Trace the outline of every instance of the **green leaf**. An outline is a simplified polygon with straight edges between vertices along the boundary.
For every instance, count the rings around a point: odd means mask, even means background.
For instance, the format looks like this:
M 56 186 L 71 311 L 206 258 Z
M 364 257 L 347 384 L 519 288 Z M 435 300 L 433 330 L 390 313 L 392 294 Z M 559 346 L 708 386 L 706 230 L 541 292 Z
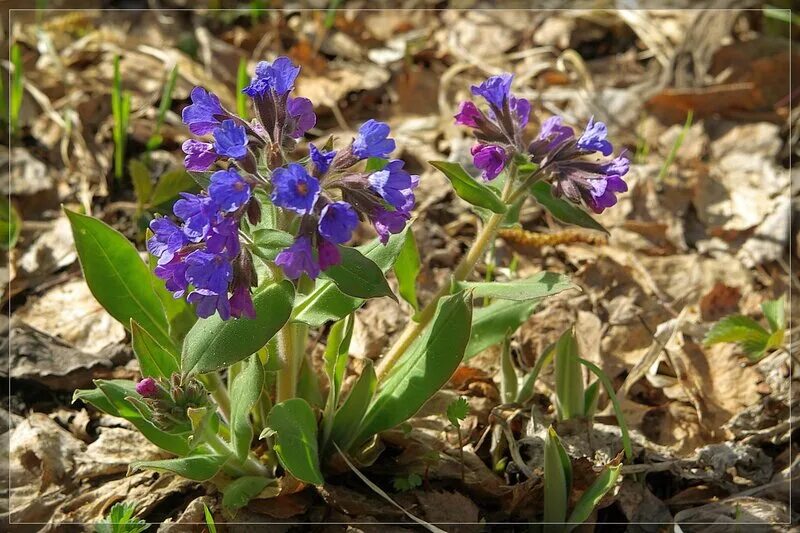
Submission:
M 18 213 L 14 206 L 9 201 L 6 197 L 0 204 L 0 248 L 7 250 L 14 248 L 18 239 L 21 230 L 22 222 Z
M 544 522 L 551 523 L 564 523 L 566 517 L 571 476 L 568 472 L 563 460 L 566 456 L 557 434 L 551 426 L 546 433 L 544 451 Z M 570 461 L 567 457 L 567 466 Z
M 148 529 L 150 525 L 142 520 L 134 518 L 134 514 L 136 510 L 136 504 L 132 502 L 118 502 L 112 506 L 107 516 L 96 524 L 94 528 L 95 533 L 140 533 Z
M 726 342 L 739 344 L 750 358 L 757 358 L 766 350 L 770 340 L 770 334 L 756 321 L 748 317 L 740 315 L 732 315 L 722 319 L 709 330 L 704 339 L 704 345 L 709 346 L 718 343 Z
M 241 461 L 245 461 L 253 438 L 253 428 L 249 417 L 251 409 L 256 405 L 261 394 L 264 382 L 264 371 L 258 355 L 254 354 L 247 361 L 242 363 L 243 367 L 233 380 L 230 391 L 231 409 L 230 426 L 232 447 L 237 458 Z
M 486 349 L 503 341 L 509 333 L 512 333 L 529 318 L 539 303 L 537 300 L 517 302 L 500 300 L 483 307 L 474 310 L 470 341 L 465 352 L 465 361 Z
M 280 230 L 268 228 L 262 228 L 253 231 L 252 236 L 254 242 L 253 253 L 268 261 L 273 261 L 282 250 L 292 245 L 294 241 L 294 237 L 289 233 Z
M 583 410 L 585 395 L 582 373 L 578 359 L 577 342 L 572 327 L 562 334 L 556 344 L 555 353 L 555 373 L 556 403 L 560 419 L 565 420 L 583 415 Z
M 284 468 L 299 480 L 316 485 L 322 485 L 324 480 L 320 470 L 318 453 L 317 436 L 317 421 L 311 408 L 305 400 L 298 398 L 293 398 L 277 404 L 272 408 L 267 421 L 267 431 L 274 432 L 275 440 L 274 449 Z
M 372 361 L 367 359 L 364 369 L 340 408 L 336 411 L 331 435 L 333 440 L 343 449 L 348 449 L 353 444 L 353 440 L 366 412 L 368 407 L 374 396 L 377 386 L 377 379 Z
M 256 293 L 253 297 L 256 319 L 241 318 L 224 321 L 217 315 L 197 321 L 185 338 L 182 354 L 182 370 L 184 374 L 210 372 L 242 360 L 260 349 L 281 329 L 288 319 L 291 312 L 294 295 L 294 286 L 290 281 L 286 280 L 279 283 L 270 285 Z
M 472 316 L 471 295 L 464 290 L 439 301 L 434 317 L 422 337 L 407 350 L 390 373 L 384 379 L 382 385 L 366 414 L 354 443 L 358 444 L 375 434 L 400 424 L 415 414 L 431 396 L 448 381 L 463 358 L 464 350 L 469 342 Z
M 585 417 L 593 417 L 596 410 L 599 399 L 600 385 L 600 380 L 595 380 L 585 389 L 583 408 L 583 413 Z
M 785 306 L 784 297 L 782 296 L 775 300 L 767 301 L 761 304 L 762 311 L 769 324 L 771 332 L 776 332 L 780 330 L 784 330 L 786 327 Z
M 136 461 L 131 463 L 129 467 L 131 471 L 143 470 L 143 469 L 152 470 L 159 472 L 169 472 L 194 481 L 207 481 L 216 475 L 225 463 L 227 458 L 223 455 L 211 454 L 204 454 L 172 459 L 150 461 Z
M 398 281 L 399 292 L 402 298 L 411 305 L 415 312 L 419 311 L 419 306 L 416 293 L 416 282 L 420 269 L 420 258 L 413 231 L 409 228 L 401 250 L 394 265 L 394 271 Z
M 210 184 L 211 176 L 214 172 L 212 171 L 187 171 L 192 180 L 203 189 L 207 189 Z
M 551 272 L 542 272 L 522 280 L 507 282 L 460 282 L 456 284 L 458 288 L 472 289 L 475 298 L 491 298 L 517 301 L 538 300 L 554 295 L 569 289 L 581 289 L 572 283 L 567 276 Z
M 145 330 L 134 320 L 131 320 L 130 328 L 132 341 L 132 347 L 140 366 L 140 371 L 144 377 L 153 377 L 157 378 L 162 377 L 168 379 L 176 372 L 180 371 L 180 364 L 177 355 L 163 347 Z
M 369 173 L 381 170 L 387 165 L 388 159 L 376 157 L 369 157 L 367 161 L 365 168 L 365 173 Z
M 550 184 L 544 181 L 537 181 L 531 188 L 531 193 L 539 203 L 557 219 L 562 222 L 607 233 L 609 232 L 582 209 L 566 200 L 553 196 Z
M 363 303 L 362 299 L 346 295 L 339 290 L 334 282 L 328 279 L 318 278 L 314 288 L 308 295 L 299 296 L 292 315 L 292 320 L 306 323 L 310 326 L 317 327 L 322 325 L 329 321 L 334 321 L 342 319 L 356 309 Z M 406 230 L 400 234 L 392 235 L 385 246 L 377 239 L 357 248 L 363 255 L 371 260 L 385 273 L 392 267 L 404 243 Z
M 146 165 L 141 161 L 137 159 L 131 159 L 128 164 L 128 168 L 138 205 L 141 208 L 148 205 L 153 189 L 153 185 L 151 179 L 150 172 Z
M 65 209 L 66 214 L 71 224 L 74 238 L 86 282 L 95 298 L 112 316 L 128 328 L 132 319 L 142 326 L 162 346 L 171 348 L 175 345 L 169 334 L 169 327 L 160 300 L 153 289 L 151 273 L 133 245 L 121 234 L 98 219 Z
M 392 291 L 380 267 L 373 261 L 367 258 L 356 249 L 348 247 L 340 246 L 341 263 L 330 267 L 324 271 L 324 276 L 334 281 L 338 289 L 346 295 L 364 299 L 388 296 L 396 301 L 396 297 Z
M 598 478 L 594 482 L 581 496 L 570 515 L 568 521 L 570 525 L 568 529 L 570 531 L 588 519 L 594 509 L 607 492 L 613 488 L 616 484 L 621 470 L 621 465 L 616 465 L 605 468 Z
M 477 181 L 464 170 L 459 163 L 443 161 L 429 161 L 430 164 L 442 172 L 451 182 L 458 196 L 472 205 L 488 209 L 496 213 L 505 213 L 507 208 L 505 204 L 497 194 L 493 188 L 482 184 Z
M 320 387 L 319 377 L 307 359 L 303 359 L 298 376 L 296 396 L 305 400 L 313 407 L 323 409 L 325 402 Z
M 223 489 L 223 498 L 222 503 L 225 508 L 231 510 L 235 510 L 244 507 L 250 500 L 258 495 L 268 486 L 276 482 L 275 480 L 267 477 L 259 476 L 245 476 L 236 479 Z
M 217 533 L 213 517 L 210 510 L 207 505 L 203 502 L 204 516 L 205 522 L 208 529 L 210 533 Z
M 195 180 L 189 174 L 186 170 L 179 168 L 162 175 L 155 186 L 149 201 L 150 206 L 155 207 L 175 199 L 179 193 L 189 191 L 196 188 Z
M 330 389 L 334 394 L 333 403 L 332 408 L 338 407 L 338 399 L 347 366 L 350 345 L 355 321 L 351 315 L 345 319 L 337 322 L 332 326 L 328 336 L 326 348 L 324 357 L 325 361 L 325 370 L 330 382 Z
M 446 412 L 446 415 L 451 424 L 455 427 L 459 427 L 461 421 L 465 419 L 469 412 L 469 405 L 466 399 L 462 397 L 459 397 L 448 405 Z

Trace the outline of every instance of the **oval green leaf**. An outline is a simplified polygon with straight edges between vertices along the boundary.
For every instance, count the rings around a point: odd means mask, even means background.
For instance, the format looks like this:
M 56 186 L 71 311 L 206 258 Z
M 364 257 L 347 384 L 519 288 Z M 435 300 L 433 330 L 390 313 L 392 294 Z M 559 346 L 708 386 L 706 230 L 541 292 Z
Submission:
M 608 234 L 607 230 L 587 213 L 579 207 L 566 200 L 553 196 L 550 184 L 544 181 L 537 181 L 530 189 L 531 193 L 540 204 L 557 219 L 562 222 L 578 226 L 603 232 Z
M 331 436 L 334 442 L 338 444 L 343 450 L 347 450 L 351 445 L 361 422 L 375 393 L 377 385 L 377 377 L 371 360 L 367 359 L 367 364 L 342 405 L 335 413 Z
M 501 300 L 484 307 L 474 309 L 470 341 L 465 352 L 465 360 L 469 359 L 482 351 L 503 341 L 509 332 L 513 332 L 529 318 L 540 301 L 536 300 L 525 301 Z
M 567 276 L 551 272 L 541 272 L 523 280 L 508 282 L 459 282 L 456 287 L 461 288 L 472 289 L 475 298 L 480 298 L 484 297 L 516 301 L 537 300 L 554 295 L 569 289 L 579 289 L 578 285 L 573 284 Z
M 324 275 L 335 283 L 338 289 L 346 295 L 358 298 L 365 299 L 388 296 L 395 300 L 397 299 L 387 281 L 381 268 L 373 261 L 354 248 L 339 246 L 341 261 L 338 265 L 332 266 L 325 270 Z
M 478 182 L 463 169 L 460 164 L 454 162 L 440 161 L 429 161 L 430 164 L 442 172 L 451 182 L 458 196 L 472 205 L 488 209 L 495 213 L 505 213 L 507 208 L 505 204 L 497 194 L 494 189 Z
M 276 482 L 275 480 L 267 477 L 257 476 L 246 476 L 235 479 L 223 489 L 223 507 L 229 510 L 235 510 L 245 506 L 253 498 L 258 495 L 268 486 Z
M 410 304 L 416 313 L 419 309 L 416 291 L 416 281 L 420 271 L 420 259 L 418 250 L 413 231 L 409 228 L 401 250 L 394 265 L 394 271 L 398 281 L 398 290 L 403 299 Z
M 322 485 L 324 481 L 319 464 L 317 437 L 317 421 L 311 408 L 307 402 L 300 398 L 294 398 L 275 405 L 270 412 L 267 422 L 267 431 L 274 432 L 276 441 L 274 447 L 280 461 L 286 470 L 299 480 L 316 485 Z
M 194 481 L 207 481 L 216 475 L 224 464 L 227 458 L 222 455 L 198 455 L 174 459 L 170 459 L 151 461 L 136 461 L 131 463 L 129 467 L 131 471 L 135 471 L 145 469 L 160 472 L 169 472 Z
M 172 374 L 180 370 L 180 364 L 177 356 L 162 346 L 145 330 L 134 320 L 131 320 L 130 328 L 132 341 L 132 347 L 138 361 L 142 375 L 146 377 L 164 378 L 169 379 Z
M 257 402 L 262 392 L 264 381 L 264 371 L 258 355 L 254 354 L 247 361 L 242 363 L 244 366 L 234 379 L 230 390 L 231 410 L 230 426 L 231 436 L 231 444 L 238 459 L 243 462 L 246 458 L 253 438 L 253 430 L 249 415 L 250 411 Z
M 197 321 L 185 338 L 182 353 L 182 370 L 184 374 L 210 372 L 242 360 L 260 349 L 278 332 L 288 319 L 291 313 L 294 296 L 294 286 L 290 281 L 285 280 L 279 283 L 270 285 L 254 295 L 253 299 L 256 315 L 254 319 L 241 318 L 224 321 L 217 315 Z

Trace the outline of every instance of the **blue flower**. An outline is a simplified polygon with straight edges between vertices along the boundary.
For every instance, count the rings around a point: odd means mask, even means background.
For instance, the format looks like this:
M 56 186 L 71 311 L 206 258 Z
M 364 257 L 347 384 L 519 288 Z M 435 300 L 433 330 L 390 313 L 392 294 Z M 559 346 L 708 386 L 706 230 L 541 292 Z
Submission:
M 187 265 L 180 256 L 174 256 L 168 263 L 160 264 L 154 269 L 154 274 L 161 279 L 165 281 L 165 288 L 172 293 L 174 298 L 181 298 L 188 286 L 188 282 L 186 278 L 186 273 Z
M 386 245 L 391 234 L 396 234 L 402 232 L 410 216 L 409 214 L 399 211 L 388 211 L 384 209 L 378 208 L 371 214 L 370 218 L 382 243 Z
M 226 217 L 213 226 L 205 242 L 207 251 L 216 254 L 224 254 L 227 258 L 234 259 L 239 253 L 241 248 L 238 234 L 239 226 L 237 219 Z
M 192 171 L 203 171 L 208 169 L 216 160 L 218 156 L 214 151 L 212 144 L 192 139 L 188 139 L 182 145 L 183 152 L 187 154 L 184 160 L 185 169 Z
M 312 143 L 308 144 L 310 158 L 315 167 L 314 174 L 318 176 L 324 175 L 328 170 L 332 161 L 336 154 L 336 151 L 331 151 L 327 152 L 321 151 Z
M 300 67 L 296 67 L 288 57 L 281 56 L 271 63 L 264 61 L 258 63 L 255 70 L 255 76 L 249 85 L 242 90 L 242 92 L 252 97 L 264 95 L 270 90 L 275 92 L 279 96 L 283 96 L 293 89 L 295 80 L 300 70 Z
M 228 119 L 223 121 L 220 127 L 214 129 L 213 133 L 214 141 L 214 148 L 217 154 L 235 159 L 243 159 L 247 154 L 247 149 L 248 139 L 245 127 L 237 124 L 233 119 Z
M 251 188 L 248 182 L 243 179 L 235 169 L 215 171 L 211 176 L 210 183 L 208 190 L 211 198 L 222 211 L 231 212 L 238 209 L 249 201 L 251 197 Z
M 319 232 L 323 237 L 332 242 L 338 244 L 342 244 L 350 240 L 353 230 L 357 227 L 359 222 L 358 215 L 350 204 L 346 202 L 340 201 L 327 204 L 321 211 L 319 222 Z
M 507 159 L 506 151 L 502 147 L 489 144 L 476 144 L 471 150 L 473 157 L 473 165 L 482 171 L 481 177 L 487 181 L 493 180 L 502 172 L 505 167 Z
M 309 99 L 300 97 L 301 98 L 289 98 L 286 105 L 287 114 L 291 121 L 288 129 L 290 138 L 298 139 L 316 124 L 316 116 L 313 109 L 313 104 Z
M 607 128 L 605 124 L 601 122 L 594 122 L 593 116 L 589 121 L 584 132 L 578 140 L 577 145 L 580 149 L 592 152 L 597 151 L 606 156 L 610 155 L 613 151 L 613 145 L 606 139 L 607 135 Z
M 319 267 L 323 271 L 327 270 L 329 267 L 337 265 L 341 262 L 341 254 L 337 245 L 330 242 L 324 239 L 320 239 L 317 246 Z
M 169 219 L 162 216 L 151 221 L 149 226 L 154 235 L 147 241 L 147 250 L 154 256 L 158 257 L 158 264 L 162 265 L 170 262 L 178 251 L 189 242 L 182 229 Z
M 211 133 L 221 122 L 215 115 L 227 115 L 221 105 L 217 96 L 207 91 L 201 87 L 195 87 L 190 94 L 192 104 L 184 108 L 182 112 L 182 116 L 183 122 L 187 124 L 191 132 L 196 135 L 203 135 Z
M 472 94 L 481 96 L 491 105 L 499 110 L 503 110 L 503 104 L 510 94 L 510 89 L 513 76 L 509 73 L 504 73 L 489 78 L 479 85 L 471 87 Z
M 372 157 L 385 157 L 395 149 L 395 140 L 387 138 L 390 132 L 390 128 L 387 124 L 370 119 L 361 126 L 358 133 L 353 142 L 352 148 L 353 154 L 362 159 Z
M 291 163 L 286 167 L 282 167 L 274 170 L 272 174 L 273 190 L 271 196 L 273 203 L 280 207 L 291 210 L 299 214 L 303 215 L 311 212 L 320 194 L 319 180 L 310 176 L 302 166 L 296 163 Z
M 250 318 L 255 318 L 256 314 L 248 286 L 242 285 L 235 288 L 229 300 L 230 312 L 232 316 L 239 318 L 243 316 Z
M 200 196 L 189 193 L 181 193 L 182 198 L 176 201 L 173 207 L 173 213 L 185 222 L 183 229 L 186 236 L 193 242 L 198 242 L 207 236 L 211 228 L 212 224 L 217 222 L 219 218 L 219 214 L 216 206 L 210 197 L 204 196 Z
M 230 304 L 226 292 L 220 293 L 205 289 L 196 289 L 187 296 L 187 301 L 195 305 L 195 309 L 198 316 L 202 318 L 207 318 L 218 312 L 222 320 L 228 320 L 231 316 Z
M 392 160 L 381 170 L 374 172 L 369 176 L 368 181 L 372 189 L 380 195 L 385 201 L 396 209 L 400 209 L 407 201 L 405 191 L 410 190 L 412 186 L 412 179 L 410 175 L 403 170 L 404 162 L 401 160 Z
M 275 264 L 281 267 L 288 278 L 293 279 L 297 279 L 304 273 L 308 275 L 312 280 L 318 277 L 320 272 L 320 267 L 317 261 L 314 257 L 311 243 L 311 239 L 307 236 L 298 236 L 290 247 L 280 252 L 275 259 Z
M 231 264 L 225 256 L 201 250 L 195 250 L 186 257 L 185 261 L 187 265 L 186 274 L 186 278 L 195 288 L 207 290 L 222 294 L 227 294 L 228 285 L 232 279 L 233 271 Z
M 526 127 L 529 121 L 531 107 L 530 103 L 527 99 L 510 96 L 509 103 L 509 107 L 518 127 L 522 130 Z

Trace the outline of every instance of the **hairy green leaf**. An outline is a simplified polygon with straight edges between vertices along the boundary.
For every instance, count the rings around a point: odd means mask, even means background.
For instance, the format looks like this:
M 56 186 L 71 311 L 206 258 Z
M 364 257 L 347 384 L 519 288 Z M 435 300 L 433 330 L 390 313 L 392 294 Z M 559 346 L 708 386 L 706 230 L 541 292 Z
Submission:
M 223 489 L 223 498 L 222 503 L 224 508 L 231 510 L 235 510 L 244 507 L 253 498 L 257 496 L 268 486 L 276 482 L 276 480 L 271 478 L 259 476 L 246 476 L 235 479 Z
M 158 180 L 149 199 L 149 203 L 153 208 L 175 199 L 179 193 L 196 189 L 195 181 L 189 173 L 182 168 L 178 168 L 162 175 Z
M 565 223 L 608 233 L 605 228 L 582 209 L 566 200 L 553 196 L 551 186 L 548 182 L 542 181 L 537 181 L 531 188 L 531 193 L 540 204 L 558 220 Z
M 242 363 L 243 367 L 233 380 L 230 391 L 231 409 L 230 426 L 232 447 L 237 458 L 241 461 L 245 461 L 253 438 L 253 428 L 249 417 L 250 411 L 256 404 L 261 394 L 264 382 L 264 371 L 259 358 L 257 354 L 253 354 L 248 360 Z
M 343 293 L 349 296 L 365 299 L 386 296 L 397 300 L 388 283 L 381 268 L 373 261 L 362 254 L 355 248 L 340 246 L 341 262 L 325 270 L 324 276 L 334 281 L 338 289 Z
M 420 271 L 420 260 L 419 253 L 413 231 L 409 228 L 401 250 L 394 265 L 394 271 L 398 281 L 399 292 L 403 299 L 411 305 L 415 312 L 419 310 L 416 291 L 416 283 L 417 277 Z
M 451 182 L 458 196 L 470 204 L 490 210 L 496 213 L 505 213 L 507 208 L 505 204 L 498 195 L 493 188 L 480 183 L 463 169 L 460 164 L 454 162 L 440 161 L 428 161 L 431 165 L 442 172 Z
M 503 341 L 509 332 L 512 333 L 529 318 L 539 303 L 537 300 L 525 301 L 501 301 L 494 302 L 487 306 L 475 309 L 472 322 L 471 337 L 465 353 L 465 360 L 474 356 L 486 349 Z
M 499 299 L 519 301 L 532 300 L 537 300 L 554 295 L 569 289 L 580 289 L 566 276 L 552 272 L 542 272 L 522 280 L 507 282 L 460 282 L 456 284 L 458 288 L 472 289 L 475 298 L 485 297 Z
M 784 297 L 782 296 L 775 300 L 767 301 L 761 304 L 762 311 L 769 324 L 771 332 L 775 332 L 786 328 L 785 305 Z
M 317 437 L 317 421 L 311 408 L 305 400 L 298 398 L 293 398 L 277 404 L 272 408 L 267 421 L 267 430 L 262 433 L 262 437 L 267 433 L 274 433 L 275 440 L 274 449 L 283 467 L 299 480 L 316 485 L 322 485 L 324 481 L 319 464 Z
M 347 449 L 353 444 L 353 440 L 366 412 L 368 407 L 374 396 L 377 386 L 377 380 L 372 361 L 366 358 L 366 365 L 341 407 L 336 411 L 331 434 L 333 440 L 343 449 Z
M 172 459 L 150 461 L 136 461 L 131 463 L 129 467 L 131 471 L 143 470 L 153 470 L 159 472 L 169 472 L 194 481 L 207 481 L 216 475 L 225 463 L 227 458 L 223 455 L 211 454 L 204 454 Z
M 134 320 L 131 320 L 130 328 L 132 343 L 132 347 L 138 361 L 142 375 L 146 377 L 164 378 L 169 379 L 173 373 L 178 372 L 180 363 L 177 355 L 159 344 L 155 339 Z

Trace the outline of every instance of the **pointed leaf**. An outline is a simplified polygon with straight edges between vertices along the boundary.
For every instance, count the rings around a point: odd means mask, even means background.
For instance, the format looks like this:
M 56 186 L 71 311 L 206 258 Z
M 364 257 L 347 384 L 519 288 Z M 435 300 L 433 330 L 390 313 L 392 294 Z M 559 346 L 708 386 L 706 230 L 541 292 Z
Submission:
M 584 492 L 571 513 L 568 520 L 570 524 L 569 531 L 587 520 L 596 506 L 602 499 L 608 491 L 614 488 L 620 475 L 621 465 L 614 465 L 606 468 L 589 488 Z
M 222 455 L 203 454 L 174 459 L 170 459 L 151 461 L 136 461 L 131 463 L 130 470 L 134 471 L 146 469 L 161 472 L 169 472 L 194 481 L 207 481 L 216 475 L 225 463 L 227 458 Z
M 275 479 L 259 476 L 245 476 L 236 479 L 223 488 L 223 507 L 229 510 L 235 510 L 243 507 L 248 504 L 250 500 L 257 496 L 269 485 L 276 483 Z
M 377 380 L 372 361 L 367 359 L 367 363 L 358 379 L 342 405 L 336 412 L 332 430 L 332 439 L 343 449 L 347 449 L 353 444 L 353 440 L 377 388 Z
M 569 289 L 576 289 L 580 290 L 578 286 L 572 283 L 567 276 L 551 272 L 542 272 L 522 280 L 507 282 L 458 282 L 456 287 L 472 289 L 475 297 L 480 298 L 484 297 L 516 301 L 537 300 L 553 295 Z
M 397 299 L 387 281 L 382 270 L 375 262 L 361 254 L 357 249 L 340 246 L 341 263 L 330 267 L 324 272 L 325 277 L 333 280 L 339 290 L 349 296 L 366 299 L 387 296 L 395 300 Z
M 761 304 L 762 311 L 769 324 L 772 333 L 785 329 L 786 325 L 785 306 L 784 297 L 782 296 L 775 300 L 767 301 Z
M 487 306 L 475 309 L 473 317 L 470 342 L 465 352 L 465 361 L 486 349 L 503 341 L 509 332 L 514 333 L 531 315 L 540 301 L 535 300 L 518 302 L 501 300 L 494 302 Z
M 230 391 L 231 409 L 230 426 L 232 447 L 237 458 L 241 461 L 245 461 L 253 438 L 253 429 L 250 419 L 250 412 L 257 402 L 262 392 L 264 381 L 264 371 L 258 355 L 254 354 L 246 361 L 242 363 L 243 367 L 233 380 Z
M 140 371 L 144 377 L 153 377 L 157 378 L 161 377 L 169 379 L 173 373 L 179 372 L 180 368 L 179 358 L 172 352 L 163 347 L 146 331 L 134 320 L 131 320 L 130 331 L 131 331 L 132 347 L 140 366 Z
M 318 453 L 317 436 L 317 421 L 311 408 L 305 400 L 298 398 L 294 398 L 277 404 L 272 408 L 267 421 L 268 431 L 274 432 L 275 440 L 274 449 L 281 463 L 293 476 L 302 481 L 316 485 L 322 485 L 324 480 L 320 470 Z
M 472 205 L 488 209 L 496 213 L 502 213 L 506 212 L 507 207 L 492 187 L 487 186 L 480 183 L 463 169 L 460 164 L 454 162 L 440 161 L 429 161 L 431 165 L 441 171 L 451 182 L 458 196 Z
M 580 364 L 578 360 L 577 344 L 572 327 L 562 334 L 556 344 L 555 355 L 555 368 L 556 402 L 560 419 L 565 420 L 583 415 L 583 409 L 585 397 L 584 387 Z
M 401 250 L 394 265 L 394 271 L 398 281 L 399 292 L 403 299 L 411 305 L 415 312 L 419 310 L 416 291 L 416 281 L 420 271 L 420 258 L 413 231 L 409 228 Z
M 179 168 L 162 174 L 154 188 L 149 202 L 152 207 L 156 207 L 172 200 L 176 199 L 179 193 L 189 191 L 197 188 L 195 181 L 184 168 Z
M 268 228 L 261 228 L 254 231 L 252 235 L 254 245 L 252 249 L 255 254 L 269 261 L 273 261 L 281 251 L 293 244 L 295 238 L 290 234 L 280 230 Z
M 557 435 L 551 426 L 546 434 L 544 450 L 544 523 L 564 523 L 566 517 L 570 487 L 568 476 L 563 460 L 564 456 L 563 449 Z
M 603 232 L 608 234 L 607 230 L 587 213 L 579 207 L 566 200 L 553 196 L 551 186 L 548 182 L 542 181 L 537 181 L 531 188 L 531 193 L 540 204 L 558 220 L 565 223 L 574 225 Z

